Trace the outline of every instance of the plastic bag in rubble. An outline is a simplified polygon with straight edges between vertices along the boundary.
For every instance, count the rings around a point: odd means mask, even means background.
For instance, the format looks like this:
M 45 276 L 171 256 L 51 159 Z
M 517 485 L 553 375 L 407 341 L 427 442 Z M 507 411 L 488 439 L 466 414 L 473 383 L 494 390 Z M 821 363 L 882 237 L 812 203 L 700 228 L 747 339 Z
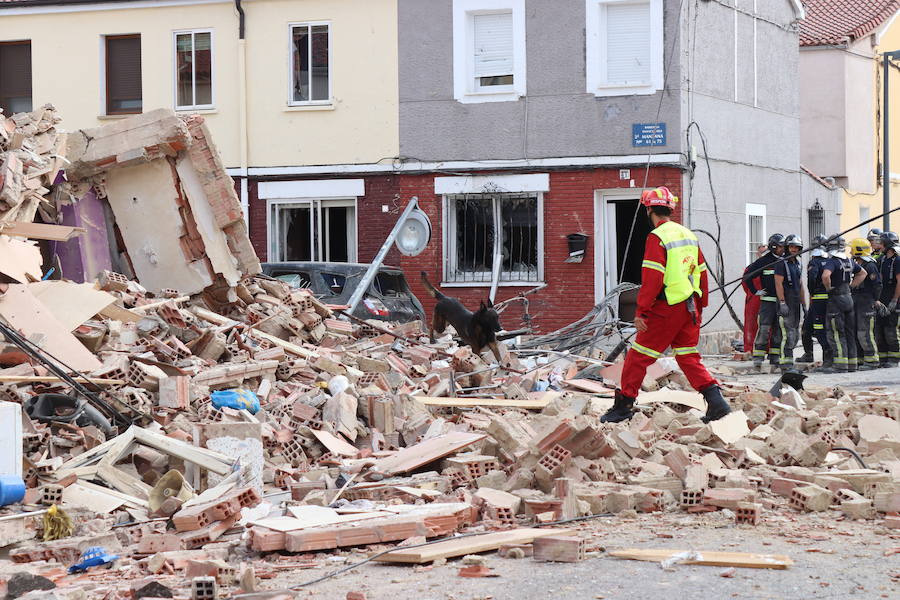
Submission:
M 211 394 L 211 400 L 214 407 L 218 409 L 224 407 L 240 410 L 246 410 L 252 414 L 256 414 L 260 409 L 260 401 L 254 392 L 242 389 L 225 390 L 216 391 Z
M 349 380 L 346 376 L 338 375 L 331 378 L 328 382 L 328 389 L 332 396 L 335 396 L 341 393 L 351 386 Z

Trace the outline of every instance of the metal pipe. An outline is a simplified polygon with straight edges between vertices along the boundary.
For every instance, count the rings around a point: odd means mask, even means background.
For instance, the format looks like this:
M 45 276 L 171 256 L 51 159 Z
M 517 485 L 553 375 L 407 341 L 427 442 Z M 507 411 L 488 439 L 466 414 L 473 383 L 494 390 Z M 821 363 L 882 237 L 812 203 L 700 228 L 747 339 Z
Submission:
M 240 0 L 235 0 L 235 7 L 239 18 L 238 29 L 239 36 L 238 43 L 238 75 L 239 103 L 239 130 L 240 164 L 241 179 L 240 184 L 240 202 L 244 220 L 249 228 L 249 224 L 248 157 L 247 93 L 246 64 L 245 13 Z
M 345 312 L 349 314 L 353 312 L 367 291 L 404 223 L 409 215 L 417 206 L 418 197 L 413 196 L 388 236 L 357 287 L 348 301 L 348 307 Z

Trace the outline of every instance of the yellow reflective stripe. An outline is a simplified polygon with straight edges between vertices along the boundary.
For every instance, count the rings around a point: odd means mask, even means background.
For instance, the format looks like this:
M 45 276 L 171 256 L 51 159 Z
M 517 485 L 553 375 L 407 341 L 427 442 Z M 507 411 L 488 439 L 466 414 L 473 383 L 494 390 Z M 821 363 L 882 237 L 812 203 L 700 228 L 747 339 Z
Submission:
M 683 239 L 681 240 L 677 240 L 663 244 L 663 247 L 668 250 L 679 247 L 690 246 L 694 246 L 699 247 L 698 241 L 694 239 Z
M 764 275 L 774 275 L 775 272 L 773 268 L 772 270 L 763 270 L 762 273 Z
M 665 274 L 665 266 L 657 262 L 648 260 L 644 260 L 642 263 L 642 267 L 647 268 L 658 271 Z
M 827 293 L 823 293 L 821 294 L 816 294 L 812 295 L 812 299 L 815 300 L 826 300 L 828 299 L 828 295 Z
M 776 297 L 768 296 L 763 296 L 762 299 L 763 301 L 776 302 L 777 300 L 777 298 Z
M 706 263 L 704 263 L 700 265 L 699 270 L 700 272 L 707 271 L 707 267 Z
M 781 358 L 779 362 L 784 363 L 786 360 L 786 354 L 787 336 L 788 338 L 784 317 L 779 316 L 778 321 L 781 332 L 781 338 L 779 352 Z M 790 360 L 792 361 L 792 356 Z
M 847 363 L 847 358 L 843 354 L 843 348 L 840 342 L 840 335 L 836 323 L 836 319 L 830 319 L 832 327 L 834 345 L 836 349 L 836 355 L 833 361 L 840 363 Z
M 662 353 L 656 351 L 636 343 L 637 342 L 633 342 L 631 346 L 634 350 L 640 353 L 644 354 L 653 358 L 660 358 L 663 356 Z
M 699 350 L 695 347 L 673 347 L 673 352 L 676 356 L 679 355 L 684 355 L 688 354 L 699 353 Z
M 763 357 L 767 354 L 765 350 L 754 349 L 753 352 L 753 356 L 757 357 Z

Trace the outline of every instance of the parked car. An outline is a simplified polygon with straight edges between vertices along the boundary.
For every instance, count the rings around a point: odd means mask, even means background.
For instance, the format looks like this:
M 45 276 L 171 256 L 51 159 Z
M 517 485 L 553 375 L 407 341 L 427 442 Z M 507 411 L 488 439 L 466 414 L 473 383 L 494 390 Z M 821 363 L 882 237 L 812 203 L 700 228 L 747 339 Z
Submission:
M 328 304 L 347 304 L 370 265 L 357 263 L 317 262 L 262 263 L 263 274 L 286 282 L 293 288 L 309 288 L 317 298 Z M 375 319 L 387 321 L 406 322 L 417 320 L 426 321 L 423 306 L 409 287 L 403 271 L 397 267 L 381 266 L 376 274 L 368 290 L 352 314 L 360 319 Z

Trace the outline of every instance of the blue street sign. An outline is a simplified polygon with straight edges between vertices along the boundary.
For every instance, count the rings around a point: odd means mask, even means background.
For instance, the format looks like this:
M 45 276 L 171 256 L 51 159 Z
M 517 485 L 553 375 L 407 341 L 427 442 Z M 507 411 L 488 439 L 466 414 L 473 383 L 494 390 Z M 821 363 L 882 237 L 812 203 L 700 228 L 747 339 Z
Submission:
M 632 147 L 657 146 L 666 146 L 666 123 L 637 123 L 632 125 Z

